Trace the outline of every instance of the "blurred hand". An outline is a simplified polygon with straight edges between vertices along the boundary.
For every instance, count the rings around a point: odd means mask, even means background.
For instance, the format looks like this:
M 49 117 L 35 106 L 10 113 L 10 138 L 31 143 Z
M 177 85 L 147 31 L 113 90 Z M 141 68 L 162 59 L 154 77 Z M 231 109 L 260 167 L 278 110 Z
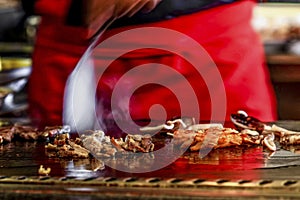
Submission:
M 139 11 L 145 12 L 149 12 L 155 8 L 156 6 L 161 0 L 87 0 L 85 3 L 84 15 L 85 17 L 85 22 L 87 25 L 94 22 L 93 21 L 98 18 L 105 19 L 107 19 L 112 17 L 117 18 L 125 17 L 130 17 L 137 13 Z
M 152 0 L 147 3 L 145 5 L 142 10 L 142 12 L 146 12 L 145 13 L 152 11 L 161 1 L 162 0 Z
M 89 37 L 91 36 L 105 24 L 108 20 L 121 18 L 122 17 L 131 17 L 139 11 L 145 12 L 149 12 L 154 9 L 161 0 L 85 0 L 85 6 L 83 15 L 84 17 L 84 25 L 90 29 Z
M 138 11 L 149 12 L 155 8 L 156 6 L 161 0 L 116 0 L 116 5 L 114 15 L 117 18 L 123 17 L 125 16 L 130 17 L 137 13 Z

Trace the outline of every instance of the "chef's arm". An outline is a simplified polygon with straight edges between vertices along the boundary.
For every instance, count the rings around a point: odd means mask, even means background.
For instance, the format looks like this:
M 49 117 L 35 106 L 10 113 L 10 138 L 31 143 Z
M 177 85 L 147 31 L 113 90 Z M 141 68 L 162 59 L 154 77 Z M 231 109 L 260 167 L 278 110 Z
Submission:
M 97 23 L 99 28 L 108 20 L 112 18 L 117 19 L 123 17 L 131 17 L 139 11 L 145 12 L 149 12 L 156 7 L 156 5 L 162 0 L 102 0 L 72 0 L 68 14 L 67 19 L 67 24 L 69 25 L 84 26 L 88 27 Z
M 66 25 L 79 26 L 88 28 L 87 39 L 91 38 L 102 28 L 107 26 L 113 20 L 119 19 L 123 17 L 131 17 L 139 11 L 143 12 L 149 12 L 156 7 L 156 5 L 162 0 L 72 0 L 69 11 L 67 17 Z

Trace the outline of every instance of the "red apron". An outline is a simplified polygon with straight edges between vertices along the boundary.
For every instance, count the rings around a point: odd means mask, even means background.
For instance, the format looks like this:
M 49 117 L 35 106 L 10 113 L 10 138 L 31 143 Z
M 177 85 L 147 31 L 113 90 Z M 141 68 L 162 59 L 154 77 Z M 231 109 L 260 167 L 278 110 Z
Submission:
M 176 31 L 190 37 L 201 45 L 211 57 L 218 68 L 222 79 L 222 88 L 217 84 L 208 87 L 203 77 L 199 76 L 191 64 L 182 57 L 163 50 L 147 49 L 129 52 L 112 62 L 99 81 L 98 91 L 102 110 L 98 111 L 108 118 L 112 117 L 112 111 L 122 118 L 122 112 L 127 109 L 134 120 L 152 118 L 172 118 L 182 115 L 180 108 L 180 100 L 176 99 L 176 91 L 186 91 L 182 80 L 172 79 L 171 85 L 174 90 L 157 84 L 148 84 L 137 88 L 133 93 L 126 93 L 127 86 L 125 83 L 123 93 L 116 94 L 117 98 L 129 98 L 129 105 L 121 105 L 122 100 L 111 112 L 111 98 L 114 88 L 123 75 L 136 66 L 151 63 L 159 63 L 173 68 L 189 82 L 197 97 L 200 120 L 210 120 L 212 116 L 212 101 L 210 95 L 219 96 L 224 85 L 226 93 L 225 102 L 220 102 L 226 110 L 226 120 L 229 120 L 229 114 L 241 109 L 247 111 L 249 115 L 254 116 L 264 121 L 274 121 L 276 117 L 276 107 L 274 95 L 265 63 L 263 47 L 257 35 L 250 25 L 252 10 L 255 5 L 255 1 L 242 1 L 222 6 L 192 14 L 178 17 L 173 19 L 142 25 L 122 27 L 107 31 L 103 40 L 123 31 L 141 27 L 160 27 Z M 30 113 L 33 119 L 37 121 L 40 126 L 61 124 L 64 86 L 67 78 L 87 46 L 87 42 L 84 38 L 86 30 L 82 28 L 64 26 L 64 20 L 69 1 L 57 0 L 55 4 L 49 0 L 37 0 L 36 8 L 43 17 L 38 33 L 33 59 L 33 69 L 30 81 L 29 93 Z M 158 67 L 149 71 L 147 78 L 153 77 L 154 83 L 158 80 L 167 81 L 168 76 Z M 132 36 L 125 41 L 119 40 L 123 44 L 133 44 L 143 42 L 140 35 Z M 185 103 L 186 111 L 191 113 L 191 118 L 195 110 L 195 103 Z M 150 108 L 157 104 L 162 105 L 166 111 L 162 112 L 154 109 L 149 113 Z M 107 59 L 105 53 L 120 51 L 113 47 L 104 50 L 103 60 Z M 141 83 L 145 77 L 136 76 L 134 81 Z M 96 61 L 96 67 L 103 67 L 101 59 Z M 180 46 L 185 47 L 185 41 L 180 41 Z M 223 120 L 215 118 L 211 120 Z M 188 96 L 186 102 L 190 101 Z

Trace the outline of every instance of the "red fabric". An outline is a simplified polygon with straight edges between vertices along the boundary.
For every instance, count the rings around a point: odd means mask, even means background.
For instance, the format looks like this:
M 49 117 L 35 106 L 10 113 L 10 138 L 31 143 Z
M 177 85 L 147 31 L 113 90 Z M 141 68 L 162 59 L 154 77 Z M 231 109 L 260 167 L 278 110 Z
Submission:
M 229 114 L 241 109 L 258 118 L 265 121 L 272 121 L 276 119 L 276 106 L 273 91 L 270 83 L 267 69 L 264 62 L 264 54 L 262 46 L 258 37 L 250 25 L 252 9 L 255 4 L 253 1 L 241 1 L 235 3 L 184 16 L 169 20 L 142 25 L 119 28 L 107 31 L 104 39 L 128 29 L 145 26 L 152 27 L 162 27 L 177 31 L 191 37 L 204 47 L 217 65 L 222 77 L 226 91 L 227 104 L 226 109 L 226 119 L 229 120 Z M 84 38 L 86 30 L 78 28 L 64 26 L 65 10 L 67 6 L 66 1 L 57 1 L 55 5 L 56 10 L 51 8 L 53 0 L 38 0 L 37 9 L 44 15 L 38 34 L 33 60 L 33 70 L 30 82 L 29 94 L 31 116 L 41 125 L 61 124 L 63 93 L 66 79 L 78 61 L 88 42 Z M 150 63 L 161 63 L 172 67 L 187 78 L 196 92 L 199 102 L 201 120 L 208 120 L 211 116 L 211 104 L 208 91 L 205 83 L 200 76 L 195 75 L 195 71 L 191 65 L 180 57 L 168 52 L 149 49 L 129 53 L 114 61 L 107 70 L 99 83 L 100 87 L 98 91 L 101 97 L 110 97 L 114 85 L 123 74 L 135 66 Z M 181 114 L 178 108 L 178 101 L 169 89 L 153 86 L 144 86 L 135 92 L 131 99 L 130 113 L 133 119 L 144 119 L 149 117 L 149 108 L 154 104 L 163 104 L 170 119 Z M 139 36 L 120 41 L 122 44 L 145 43 Z M 149 72 L 149 76 L 154 76 L 154 80 L 167 79 L 158 67 L 157 71 Z M 181 81 L 175 81 L 171 84 L 180 91 L 184 91 Z M 104 106 L 109 113 L 110 100 L 103 99 Z M 119 50 L 113 47 L 103 51 L 107 53 Z M 218 96 L 219 88 L 216 84 L 214 93 Z M 98 60 L 96 65 L 101 67 L 102 60 Z M 194 113 L 194 108 L 191 104 L 190 113 Z M 184 40 L 179 44 L 184 47 Z M 127 97 L 125 93 L 120 96 Z M 111 114 L 105 113 L 106 117 Z M 61 8 L 58 4 L 62 4 Z

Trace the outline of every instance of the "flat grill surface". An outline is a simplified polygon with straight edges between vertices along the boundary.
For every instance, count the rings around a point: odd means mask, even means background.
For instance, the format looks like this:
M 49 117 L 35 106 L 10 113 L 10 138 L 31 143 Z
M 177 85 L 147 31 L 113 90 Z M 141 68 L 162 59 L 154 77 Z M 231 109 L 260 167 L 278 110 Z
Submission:
M 187 153 L 170 165 L 157 171 L 140 174 L 125 173 L 105 166 L 104 169 L 96 170 L 100 161 L 92 158 L 79 160 L 56 158 L 47 158 L 45 151 L 45 142 L 28 142 L 14 141 L 14 142 L 0 146 L 0 199 L 6 199 L 18 194 L 18 198 L 26 199 L 26 195 L 30 194 L 34 196 L 46 198 L 50 195 L 57 197 L 80 196 L 87 193 L 91 195 L 90 199 L 99 198 L 99 193 L 103 194 L 106 199 L 118 197 L 123 197 L 125 192 L 131 199 L 142 197 L 139 195 L 146 195 L 147 199 L 163 198 L 170 199 L 180 197 L 202 197 L 206 199 L 210 197 L 220 198 L 225 196 L 229 198 L 243 198 L 263 196 L 267 198 L 282 197 L 282 199 L 293 197 L 299 197 L 300 185 L 300 157 L 296 154 L 279 154 L 271 159 L 269 152 L 264 151 L 262 147 L 240 148 L 229 148 L 214 150 L 204 159 L 200 159 L 198 153 Z M 49 176 L 38 176 L 38 170 L 41 165 L 52 168 Z
M 241 148 L 229 148 L 214 150 L 204 159 L 200 159 L 198 153 L 187 153 L 170 165 L 160 170 L 147 173 L 135 174 L 118 171 L 107 166 L 103 169 L 95 170 L 98 164 L 98 160 L 93 158 L 85 159 L 48 158 L 45 152 L 45 143 L 41 142 L 14 142 L 0 146 L 0 175 L 5 176 L 23 176 L 25 177 L 38 176 L 38 170 L 41 164 L 46 168 L 51 167 L 50 177 L 88 178 L 95 177 L 107 177 L 122 178 L 126 177 L 147 178 L 151 177 L 166 178 L 172 178 L 189 179 L 194 178 L 206 180 L 214 179 L 233 180 L 256 180 L 260 179 L 277 180 L 291 180 L 300 179 L 300 161 L 300 157 L 296 155 L 290 158 L 286 157 L 278 157 L 278 159 L 268 159 L 268 152 L 265 152 L 261 147 Z M 274 163 L 281 163 L 285 164 L 292 163 L 291 166 L 273 167 Z

